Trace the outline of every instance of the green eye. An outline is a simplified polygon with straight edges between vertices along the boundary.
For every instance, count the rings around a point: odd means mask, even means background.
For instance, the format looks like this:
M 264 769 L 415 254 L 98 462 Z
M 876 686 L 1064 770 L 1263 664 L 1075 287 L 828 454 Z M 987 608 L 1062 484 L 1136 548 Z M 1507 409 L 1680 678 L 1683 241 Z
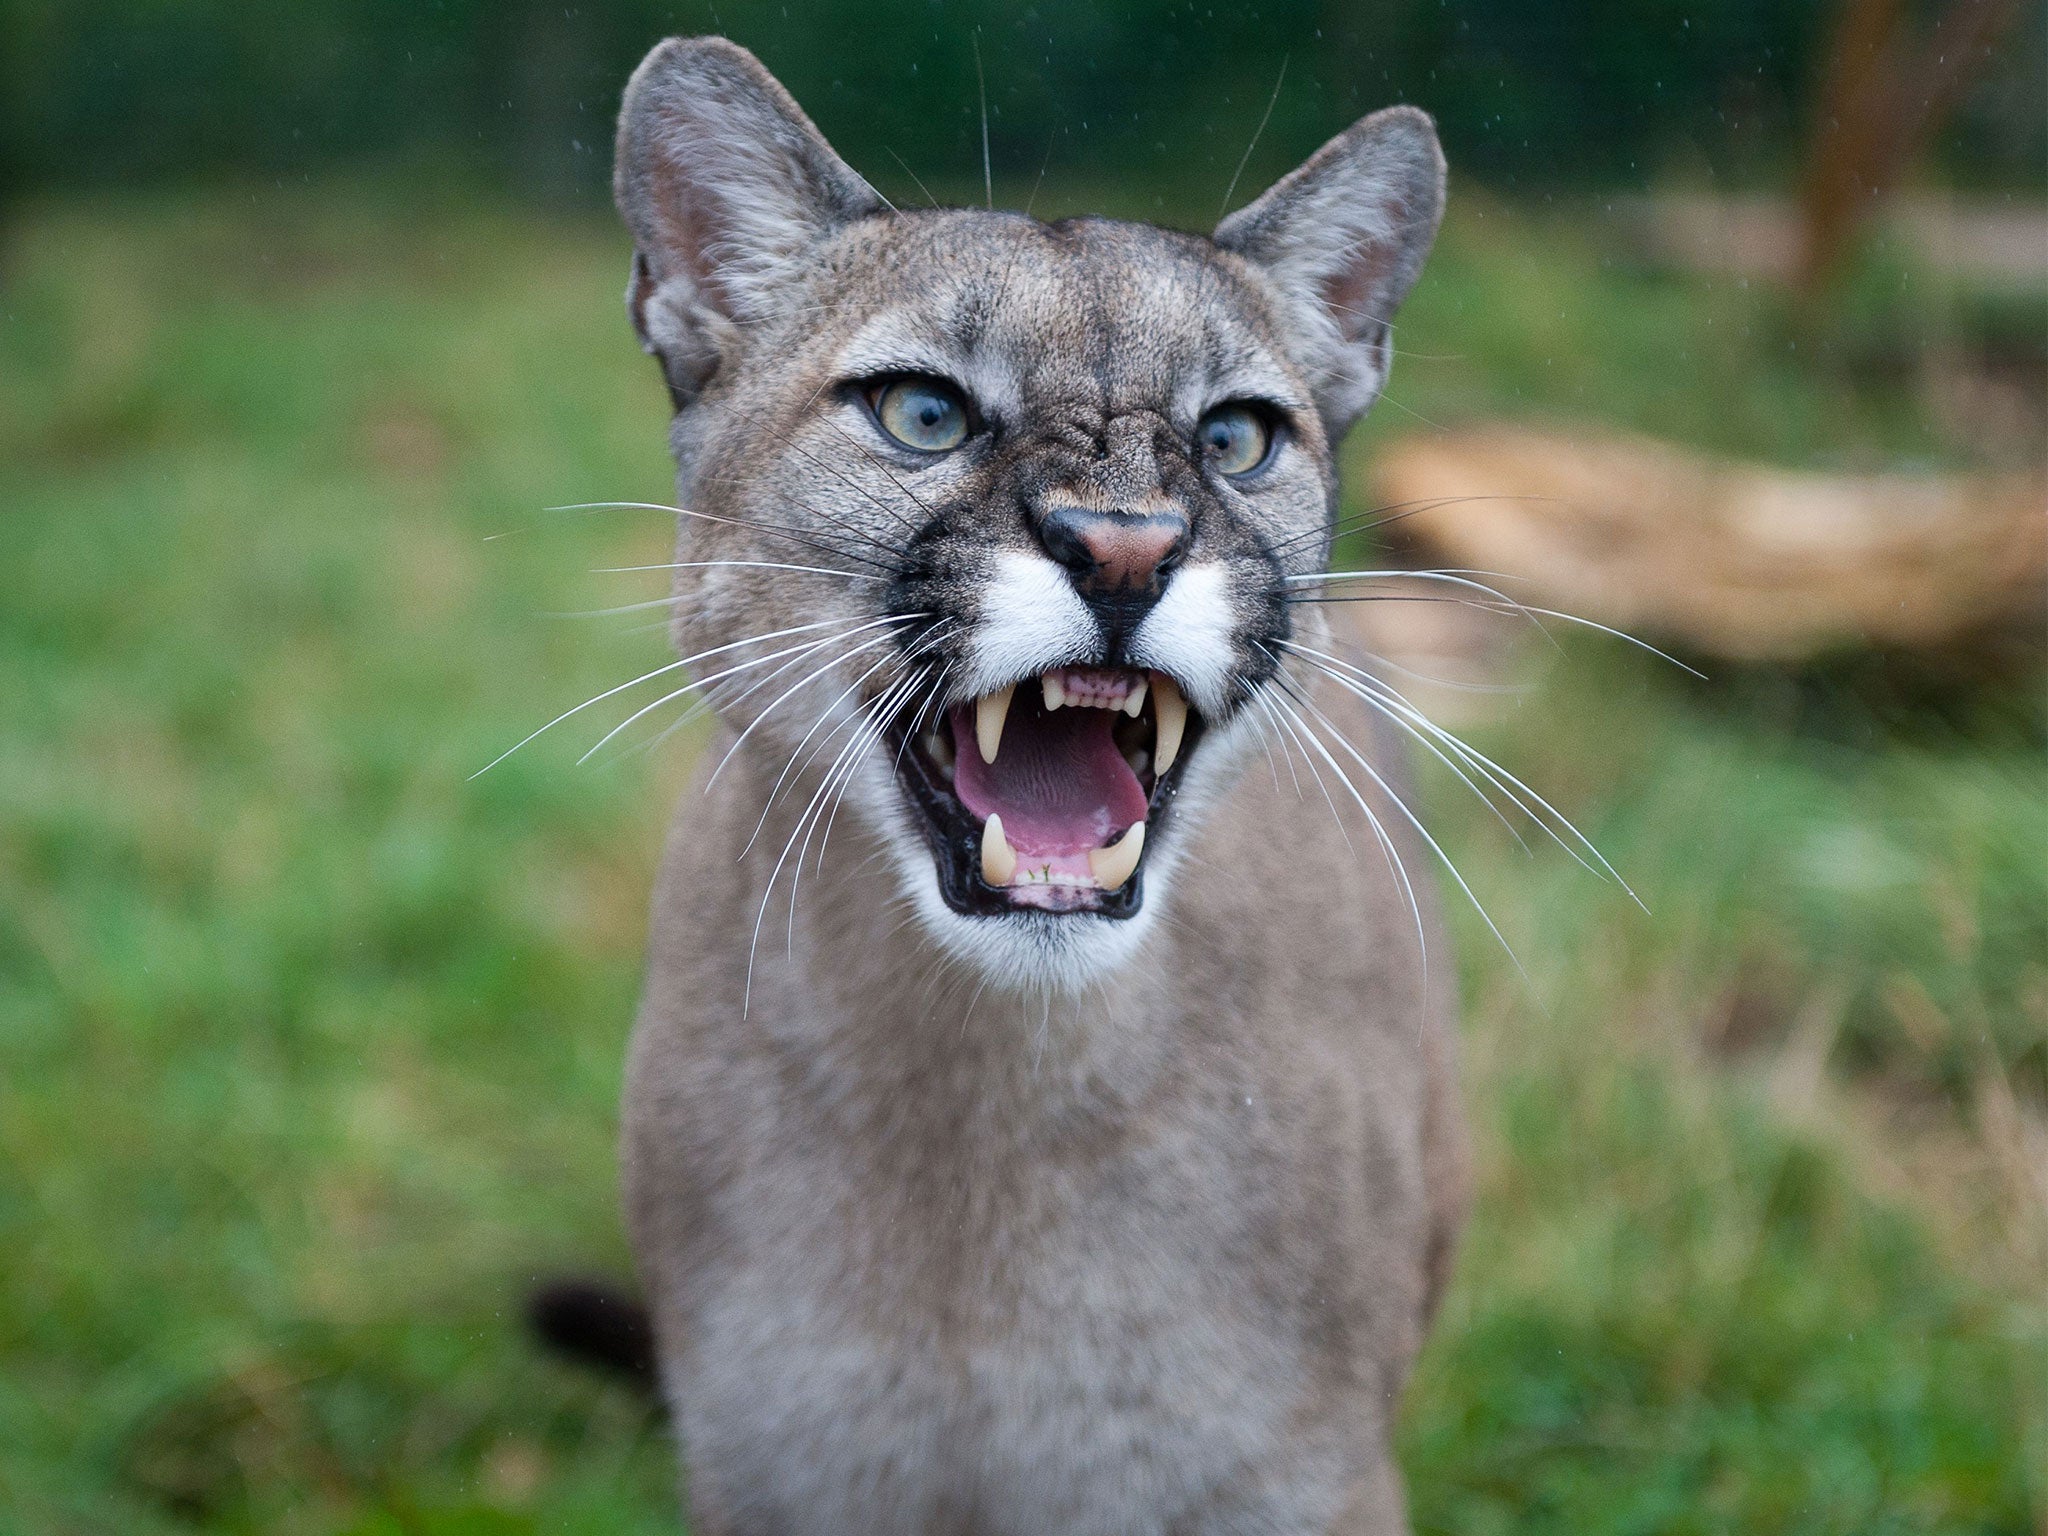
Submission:
M 1227 404 L 1213 409 L 1197 427 L 1196 440 L 1201 452 L 1220 473 L 1233 476 L 1246 473 L 1260 466 L 1267 458 L 1272 433 L 1263 417 L 1251 407 L 1239 404 Z
M 886 383 L 871 397 L 875 414 L 885 430 L 900 443 L 920 451 L 939 452 L 957 448 L 969 435 L 965 402 L 954 388 L 935 379 L 909 378 Z

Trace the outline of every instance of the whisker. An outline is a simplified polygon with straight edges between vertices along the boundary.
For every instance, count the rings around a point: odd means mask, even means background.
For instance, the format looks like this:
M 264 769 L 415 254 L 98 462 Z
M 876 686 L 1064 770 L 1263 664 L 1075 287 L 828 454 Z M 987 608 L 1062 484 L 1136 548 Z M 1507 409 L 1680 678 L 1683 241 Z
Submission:
M 979 27 L 971 34 L 980 103 L 981 125 L 981 141 L 987 209 L 993 210 L 992 165 L 990 156 L 989 123 L 986 86 L 979 46 Z
M 909 488 L 884 459 L 874 452 L 870 446 L 862 443 L 836 420 L 828 415 L 820 418 L 845 441 L 886 476 L 928 519 L 934 516 L 933 510 Z M 898 518 L 909 526 L 907 520 Z
M 691 692 L 705 688 L 727 676 L 788 654 L 782 651 L 735 668 L 727 669 L 705 679 L 694 679 L 682 688 L 673 691 L 645 706 L 614 727 L 578 759 L 579 764 L 587 761 L 615 737 L 651 712 Z M 808 648 L 814 650 L 832 642 L 849 638 L 884 621 L 873 621 L 845 634 L 832 636 L 823 641 L 812 643 Z M 887 637 L 879 637 L 841 655 L 849 655 L 884 641 Z
M 777 800 L 791 776 L 809 767 L 830 740 L 845 725 L 843 720 L 799 766 L 798 760 L 812 739 L 844 701 L 856 692 L 867 679 L 896 659 L 886 655 L 865 670 L 828 702 L 816 720 L 799 741 L 765 797 L 763 808 L 756 825 L 738 856 L 744 858 L 761 834 Z M 731 750 L 718 766 L 721 770 L 731 755 Z
M 1387 504 L 1338 517 L 1325 526 L 1319 526 L 1272 545 L 1275 554 L 1281 554 L 1322 538 L 1334 540 L 1349 534 L 1371 531 L 1444 506 L 1491 500 L 1534 501 L 1548 498 L 1492 494 L 1429 497 Z
M 1264 112 L 1226 188 L 1217 216 L 1219 221 L 1227 214 L 1234 191 L 1272 115 L 1282 89 L 1288 65 L 1291 60 L 1291 55 L 1284 55 L 1274 87 Z
M 945 674 L 951 670 L 951 663 L 947 663 L 939 672 L 923 703 L 906 729 L 897 753 L 896 766 L 900 768 L 903 753 L 913 741 L 926 713 L 938 696 L 938 688 Z M 914 695 L 917 685 L 932 669 L 926 664 L 904 678 L 904 689 L 900 699 L 876 714 L 881 734 L 886 734 L 889 723 L 900 711 L 903 701 Z M 846 785 L 842 784 L 820 842 L 816 868 L 822 869 L 824 857 L 839 810 L 843 806 Z M 797 872 L 800 877 L 803 861 L 800 853 Z
M 837 467 L 818 458 L 797 444 L 789 435 L 777 431 L 766 427 L 769 435 L 814 466 L 832 475 L 903 527 L 905 531 L 914 534 L 919 530 L 915 523 Z M 843 430 L 840 434 L 853 441 Z M 836 428 L 838 423 L 829 423 Z
M 1330 677 L 1411 737 L 1425 750 L 1433 755 L 1464 783 L 1526 852 L 1531 851 L 1519 830 L 1480 787 L 1426 735 L 1418 731 L 1404 719 L 1346 678 L 1319 662 L 1309 661 L 1308 665 Z M 1282 646 L 1299 656 L 1304 654 L 1303 649 L 1281 640 Z M 1515 803 L 1527 814 L 1527 808 Z
M 1320 670 L 1411 732 L 1427 731 L 1508 797 L 1517 808 L 1590 872 L 1612 879 L 1646 914 L 1648 910 L 1637 893 L 1583 832 L 1538 792 L 1486 755 L 1436 723 L 1390 684 L 1329 654 L 1281 640 L 1287 649 L 1322 659 Z M 1545 815 L 1570 834 L 1570 841 L 1558 832 Z M 1376 699 L 1368 696 L 1361 684 L 1381 695 Z M 1540 814 L 1523 799 L 1524 795 L 1545 813 Z
M 865 723 L 856 730 L 848 751 L 842 752 L 840 760 L 847 765 L 842 769 L 837 761 L 828 773 L 821 789 L 829 795 L 830 807 L 829 815 L 821 808 L 811 819 L 810 829 L 805 833 L 792 874 L 786 940 L 793 955 L 794 924 L 800 885 L 812 838 L 819 832 L 821 821 L 824 827 L 814 871 L 822 872 L 825 847 L 840 806 L 865 753 L 880 740 L 896 705 L 908 695 L 916 680 L 914 675 L 905 675 L 868 706 Z
M 1305 749 L 1310 748 L 1326 762 L 1363 812 L 1383 854 L 1403 891 L 1416 928 L 1424 992 L 1426 997 L 1428 982 L 1428 958 L 1426 934 L 1418 900 L 1402 859 L 1385 827 L 1343 768 L 1296 709 L 1282 697 L 1273 701 L 1297 726 Z M 1276 676 L 1275 685 L 1288 692 L 1284 679 Z
M 1269 770 L 1276 795 L 1280 793 L 1281 787 L 1278 775 L 1278 763 L 1273 750 L 1273 731 L 1262 724 L 1259 730 L 1259 738 L 1269 762 Z M 1304 798 L 1298 774 L 1295 773 L 1292 756 L 1288 755 L 1289 776 L 1293 781 L 1298 800 Z M 1270 721 L 1272 717 L 1269 707 L 1266 712 Z M 1287 745 L 1283 739 L 1283 748 Z
M 468 777 L 472 781 L 545 732 L 585 709 L 649 680 L 714 655 L 794 634 L 812 631 L 852 621 L 841 618 L 824 620 L 770 632 L 719 646 L 666 664 L 628 682 L 605 691 L 562 713 L 512 746 Z
M 1303 760 L 1324 797 L 1333 817 L 1333 821 L 1348 849 L 1352 847 L 1348 832 L 1336 807 L 1327 785 L 1313 759 L 1304 752 Z M 1263 691 L 1256 697 L 1270 718 L 1277 722 L 1291 738 L 1293 727 L 1273 707 L 1272 702 Z M 1300 796 L 1300 784 L 1297 776 L 1295 788 Z M 1291 753 L 1289 759 L 1290 773 L 1293 773 Z
M 913 181 L 926 198 L 930 207 L 939 208 L 939 202 L 899 153 L 889 146 L 884 146 L 885 152 L 890 155 Z
M 721 568 L 765 569 L 836 576 L 854 581 L 876 583 L 882 582 L 884 578 L 834 568 L 764 561 L 721 559 L 713 560 L 674 562 L 616 567 L 592 568 L 591 574 L 617 574 Z
M 1293 695 L 1329 729 L 1332 737 L 1375 783 L 1442 863 L 1460 889 L 1499 942 L 1519 973 L 1533 986 L 1526 970 L 1500 930 L 1448 855 L 1419 818 L 1391 788 L 1375 768 L 1313 702 L 1300 695 Z
M 893 632 L 876 637 L 872 640 L 832 658 L 782 693 L 742 729 L 704 784 L 704 792 L 708 792 L 749 736 L 781 704 L 842 661 L 894 638 Z M 892 626 L 912 622 L 926 615 L 891 616 L 886 622 Z
M 772 671 L 750 682 L 736 694 L 716 699 L 702 693 L 678 719 L 655 736 L 645 745 L 649 748 L 655 747 L 715 707 L 730 707 L 743 701 L 762 689 L 773 685 L 775 680 L 802 663 L 808 655 L 815 653 L 816 647 L 809 647 L 803 652 L 778 666 Z M 812 675 L 820 675 L 834 665 L 839 658 L 834 658 Z M 776 704 L 768 706 L 771 711 Z
M 1064 124 L 1057 123 L 1049 136 L 1041 167 L 1023 212 L 1026 219 L 1030 218 L 1047 172 L 1052 151 Z
M 895 564 L 872 558 L 842 547 L 814 533 L 756 519 L 740 519 L 665 504 L 627 501 L 607 501 L 549 507 L 548 511 L 655 510 L 717 524 L 763 532 L 841 557 L 859 562 L 891 576 L 895 574 Z M 896 552 L 880 540 L 862 534 L 866 541 L 893 556 Z
M 750 1010 L 751 982 L 757 955 L 761 928 L 771 901 L 773 888 L 798 836 L 817 805 L 831 779 L 832 773 L 846 756 L 847 748 L 843 748 L 832 769 L 828 769 L 826 777 L 819 789 L 798 819 L 775 864 L 763 889 L 763 894 L 750 942 L 746 984 L 743 993 L 743 1019 Z M 864 706 L 852 715 L 839 723 L 821 744 L 821 748 L 849 724 L 857 727 L 854 742 L 859 740 L 858 725 L 866 719 L 870 706 Z M 791 899 L 792 903 L 791 924 L 793 930 L 795 890 L 793 885 Z M 766 808 L 762 816 L 765 822 Z M 771 793 L 770 806 L 774 799 Z M 854 744 L 849 741 L 849 748 Z M 753 844 L 750 838 L 749 847 Z
M 781 695 L 740 733 L 739 737 L 728 749 L 703 787 L 707 794 L 714 781 L 732 759 L 747 735 L 767 718 L 768 713 L 806 686 L 831 672 L 838 665 L 887 642 L 890 636 L 882 635 L 871 639 L 830 658 Z M 865 670 L 827 704 L 817 720 L 798 746 L 798 753 L 834 708 L 875 672 L 888 665 L 892 658 L 884 655 Z M 751 840 L 741 851 L 742 858 L 751 844 Z M 782 780 L 778 778 L 775 788 L 780 789 Z M 774 796 L 772 791 L 768 802 L 772 806 Z M 789 767 L 794 767 L 794 756 Z M 756 834 L 761 830 L 757 823 Z M 763 820 L 767 814 L 764 806 Z

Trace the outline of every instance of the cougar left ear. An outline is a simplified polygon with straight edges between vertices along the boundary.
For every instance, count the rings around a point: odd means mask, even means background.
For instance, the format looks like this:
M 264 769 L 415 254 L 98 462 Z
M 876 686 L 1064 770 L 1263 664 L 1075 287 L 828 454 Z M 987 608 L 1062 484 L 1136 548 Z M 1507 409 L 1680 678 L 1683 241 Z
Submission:
M 1228 217 L 1215 230 L 1213 241 L 1262 268 L 1282 292 L 1296 355 L 1310 373 L 1320 411 L 1333 443 L 1376 398 L 1386 379 L 1391 355 L 1391 319 L 1421 270 L 1441 219 L 1445 190 L 1445 164 L 1430 116 L 1405 105 L 1373 113 L 1337 136 L 1251 204 Z
M 626 87 L 618 127 L 614 181 L 615 200 L 636 244 L 626 304 L 643 346 L 661 359 L 678 409 L 695 397 L 724 359 L 736 330 L 772 311 L 777 291 L 810 250 L 837 229 L 886 206 L 872 188 L 836 154 L 792 98 L 750 52 L 722 38 L 668 39 L 651 50 Z

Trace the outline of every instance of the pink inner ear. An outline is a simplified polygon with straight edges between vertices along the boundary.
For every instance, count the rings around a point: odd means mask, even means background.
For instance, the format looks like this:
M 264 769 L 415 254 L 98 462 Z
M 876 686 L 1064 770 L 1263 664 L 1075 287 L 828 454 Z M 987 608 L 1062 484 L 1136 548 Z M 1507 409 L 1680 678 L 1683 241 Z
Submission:
M 1351 258 L 1321 283 L 1321 297 L 1346 340 L 1356 343 L 1377 332 L 1384 333 L 1389 319 L 1377 312 L 1378 295 L 1383 292 L 1392 253 L 1381 244 L 1362 242 L 1354 248 Z

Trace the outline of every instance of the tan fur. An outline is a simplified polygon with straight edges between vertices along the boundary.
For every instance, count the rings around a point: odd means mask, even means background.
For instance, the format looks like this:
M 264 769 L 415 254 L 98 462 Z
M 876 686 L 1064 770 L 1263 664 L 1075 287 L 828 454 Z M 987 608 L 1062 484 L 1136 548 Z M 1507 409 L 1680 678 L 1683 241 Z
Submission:
M 811 666 L 749 696 L 742 675 L 714 689 L 723 726 L 677 816 L 655 901 L 647 987 L 631 1054 L 624 1143 L 627 1201 L 700 1536 L 818 1533 L 1393 1533 L 1408 1529 L 1390 1441 L 1402 1386 L 1443 1283 L 1465 1198 L 1450 978 L 1418 847 L 1390 798 L 1352 769 L 1419 893 L 1420 912 L 1331 770 L 1258 723 L 1260 623 L 1326 645 L 1316 609 L 1281 606 L 1274 583 L 1323 559 L 1334 485 L 1329 447 L 1384 377 L 1386 331 L 1317 310 L 1336 291 L 1390 313 L 1433 232 L 1442 176 L 1420 115 L 1366 120 L 1303 169 L 1321 228 L 1350 155 L 1399 195 L 1358 215 L 1369 261 L 1301 249 L 1286 182 L 1208 241 L 1106 222 L 1049 227 L 1006 215 L 882 212 L 751 58 L 723 42 L 667 43 L 637 74 L 621 123 L 620 200 L 640 244 L 629 302 L 679 404 L 680 558 L 832 565 L 846 578 L 744 567 L 680 573 L 677 640 L 691 652 L 805 621 L 887 615 L 891 601 L 942 606 L 956 622 L 936 643 L 969 698 L 1035 643 L 1029 508 L 1048 496 L 1193 517 L 1193 552 L 1156 610 L 1175 622 L 1126 637 L 1140 664 L 1174 670 L 1211 723 L 1146 869 L 1138 914 L 964 917 L 944 907 L 883 743 L 861 744 L 856 714 L 915 663 L 883 646 L 830 668 L 780 709 L 769 704 Z M 1005 424 L 985 449 L 933 465 L 888 460 L 839 388 L 850 359 L 897 356 L 972 389 Z M 1174 446 L 1214 391 L 1253 389 L 1291 403 L 1287 458 L 1248 490 L 1204 484 Z M 1344 695 L 1287 675 L 1399 790 L 1388 746 Z M 720 226 L 740 201 L 750 239 L 770 231 L 775 270 L 673 232 Z M 842 745 L 849 749 L 828 845 L 785 867 Z M 886 574 L 884 549 L 936 548 L 915 579 Z

